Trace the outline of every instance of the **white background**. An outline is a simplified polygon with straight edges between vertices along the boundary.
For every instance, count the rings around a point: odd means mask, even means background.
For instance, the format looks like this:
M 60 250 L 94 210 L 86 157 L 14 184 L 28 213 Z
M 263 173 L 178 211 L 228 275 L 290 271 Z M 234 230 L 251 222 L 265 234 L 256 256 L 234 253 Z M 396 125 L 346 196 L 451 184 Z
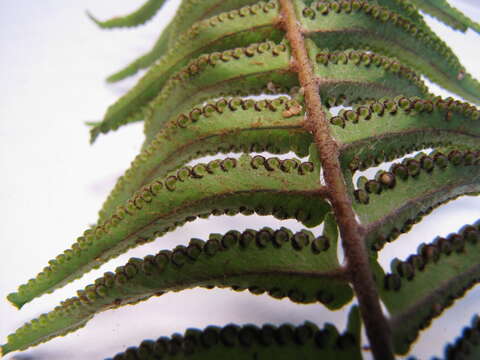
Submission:
M 102 79 L 149 49 L 179 2 L 171 0 L 163 11 L 144 27 L 127 30 L 101 30 L 88 20 L 84 12 L 87 8 L 101 19 L 126 13 L 137 8 L 143 1 L 122 0 L 84 1 L 49 0 L 40 1 L 2 0 L 0 4 L 0 177 L 0 255 L 0 343 L 5 343 L 7 335 L 28 320 L 52 308 L 61 300 L 74 294 L 75 290 L 86 285 L 105 271 L 114 269 L 132 256 L 141 256 L 188 241 L 190 237 L 206 237 L 209 232 L 223 232 L 233 228 L 241 230 L 248 227 L 277 226 L 281 223 L 270 217 L 223 217 L 191 223 L 161 239 L 132 251 L 59 291 L 36 300 L 18 312 L 5 300 L 5 296 L 44 267 L 47 261 L 68 247 L 87 226 L 96 221 L 96 214 L 118 176 L 124 171 L 139 150 L 143 137 L 141 124 L 130 125 L 106 136 L 101 136 L 93 146 L 89 145 L 86 121 L 100 120 L 106 108 L 134 83 L 131 79 L 115 85 L 106 85 Z M 308 319 L 320 325 L 327 320 L 344 329 L 347 309 L 332 314 L 320 305 L 296 305 L 289 302 L 225 290 L 191 290 L 155 298 L 141 304 L 100 314 L 84 328 L 64 338 L 58 338 L 9 359 L 99 359 L 110 356 L 130 345 L 135 345 L 145 338 L 156 338 L 192 327 L 203 327 L 210 324 L 284 322 L 301 323 Z M 463 198 L 436 211 L 408 234 L 382 251 L 382 264 L 387 265 L 393 256 L 403 258 L 415 251 L 419 243 L 456 230 L 464 224 L 480 218 L 480 202 L 473 198 Z M 434 322 L 430 330 L 424 334 L 411 353 L 422 359 L 443 355 L 443 344 L 457 336 L 478 308 L 480 291 L 477 287 Z M 480 36 L 469 30 L 466 35 L 453 31 L 433 20 L 428 19 L 433 28 L 459 55 L 468 71 L 480 79 L 479 52 L 478 48 Z M 476 21 L 480 21 L 480 7 L 476 0 L 451 0 Z M 281 224 L 300 230 L 297 223 L 290 221 Z

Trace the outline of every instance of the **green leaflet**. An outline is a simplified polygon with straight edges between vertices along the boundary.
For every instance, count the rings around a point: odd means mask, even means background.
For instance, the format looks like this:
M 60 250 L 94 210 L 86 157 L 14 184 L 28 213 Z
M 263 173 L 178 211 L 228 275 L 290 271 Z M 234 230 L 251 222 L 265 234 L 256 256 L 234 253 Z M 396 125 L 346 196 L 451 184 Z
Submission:
M 164 5 L 165 0 L 148 0 L 144 5 L 132 13 L 128 15 L 121 17 L 116 17 L 109 20 L 102 21 L 97 20 L 94 16 L 87 12 L 88 17 L 102 28 L 132 27 L 144 24 L 154 16 L 160 9 Z
M 398 97 L 394 99 L 384 99 L 364 105 L 356 106 L 351 110 L 342 110 L 339 114 L 330 119 L 332 134 L 341 145 L 341 161 L 344 168 L 348 167 L 352 171 L 363 170 L 380 163 L 398 158 L 417 149 L 449 145 L 458 149 L 460 147 L 474 150 L 478 149 L 480 138 L 480 111 L 471 105 L 450 99 L 437 98 L 432 101 L 415 98 Z
M 174 46 L 170 47 L 168 51 L 129 92 L 108 108 L 103 121 L 91 129 L 92 142 L 100 132 L 104 132 L 129 122 L 137 121 L 143 118 L 143 111 L 148 103 L 157 95 L 171 75 L 186 65 L 189 61 L 205 52 L 221 51 L 269 39 L 279 41 L 282 35 L 280 31 L 274 27 L 274 21 L 278 16 L 278 6 L 275 2 L 261 3 L 259 7 L 254 5 L 226 13 L 198 22 L 180 36 Z
M 411 0 L 418 8 L 448 25 L 449 26 L 457 30 L 464 32 L 469 28 L 470 28 L 480 34 L 480 25 L 469 18 L 457 9 L 451 6 L 447 1 L 443 0 Z
M 477 360 L 480 356 L 480 317 L 476 314 L 472 319 L 470 327 L 466 327 L 463 329 L 461 337 L 457 338 L 453 345 L 450 344 L 446 346 L 445 353 L 445 360 Z
M 398 237 L 401 232 L 406 232 L 426 214 L 430 213 L 433 208 L 452 199 L 465 194 L 474 194 L 480 190 L 480 152 L 463 152 L 454 150 L 447 155 L 438 152 L 430 155 L 420 154 L 415 158 L 407 158 L 400 164 L 394 164 L 389 172 L 379 171 L 374 180 L 368 180 L 363 177 L 359 178 L 358 190 L 354 192 L 355 198 L 354 207 L 362 223 L 366 226 L 367 232 L 366 238 L 367 247 L 375 251 L 381 249 L 386 241 L 392 241 Z
M 112 215 L 117 207 L 129 199 L 135 191 L 155 178 L 163 176 L 168 172 L 176 169 L 192 159 L 207 154 L 235 151 L 247 152 L 252 151 L 260 152 L 266 150 L 272 153 L 286 153 L 294 150 L 299 157 L 308 156 L 308 148 L 313 138 L 302 126 L 304 114 L 302 106 L 298 102 L 280 96 L 272 101 L 268 100 L 255 101 L 238 98 L 224 99 L 197 108 L 170 121 L 159 131 L 152 142 L 135 158 L 130 167 L 117 183 L 100 211 L 100 222 Z
M 358 48 L 366 48 L 397 57 L 401 61 L 422 73 L 446 89 L 455 93 L 474 103 L 480 103 L 480 84 L 467 73 L 451 49 L 431 31 L 426 31 L 416 26 L 397 14 L 385 8 L 364 1 L 354 0 L 342 1 L 342 5 L 334 0 L 330 2 L 321 2 L 303 10 L 302 17 L 303 25 L 308 32 L 309 36 L 320 47 L 334 49 L 349 47 Z
M 391 266 L 393 272 L 379 279 L 383 279 L 380 292 L 381 298 L 391 314 L 391 325 L 396 353 L 405 354 L 413 342 L 417 337 L 420 330 L 429 326 L 432 319 L 440 315 L 445 308 L 451 306 L 455 299 L 462 297 L 467 290 L 478 282 L 480 278 L 480 265 L 478 261 L 480 253 L 480 221 L 476 224 L 463 227 L 459 233 L 450 234 L 447 238 L 438 238 L 431 244 L 420 246 L 417 254 L 409 257 L 407 261 L 394 260 Z
M 113 308 L 145 300 L 153 296 L 195 287 L 229 287 L 238 291 L 248 289 L 254 294 L 266 293 L 275 298 L 289 297 L 293 302 L 304 303 L 321 302 L 330 309 L 337 309 L 348 303 L 354 297 L 345 274 L 339 264 L 337 256 L 337 239 L 323 235 L 316 238 L 311 232 L 303 230 L 294 234 L 290 230 L 283 228 L 276 231 L 266 227 L 259 231 L 247 230 L 243 232 L 231 231 L 223 235 L 213 233 L 207 242 L 195 238 L 186 246 L 178 246 L 172 251 L 165 251 L 139 259 L 131 258 L 127 264 L 116 269 L 115 274 L 107 273 L 93 284 L 78 292 L 78 297 L 68 299 L 54 310 L 27 324 L 8 337 L 8 343 L 2 347 L 4 353 L 16 350 L 22 350 L 56 336 L 63 335 L 86 324 L 95 314 Z
M 225 12 L 233 10 L 242 6 L 255 4 L 259 0 L 231 0 L 227 1 L 221 0 L 183 0 L 174 17 L 161 34 L 150 51 L 138 58 L 121 70 L 110 76 L 106 81 L 113 82 L 121 80 L 136 73 L 140 70 L 148 67 L 167 52 L 168 48 L 175 45 L 176 38 L 185 31 L 197 21 Z
M 236 60 L 231 49 L 219 54 L 203 55 L 177 74 L 167 83 L 158 96 L 150 105 L 151 111 L 145 122 L 146 144 L 150 142 L 154 135 L 164 126 L 165 122 L 183 112 L 191 111 L 192 106 L 202 101 L 227 94 L 243 93 L 247 95 L 264 91 L 276 93 L 286 93 L 298 84 L 294 73 L 290 71 L 290 54 L 284 44 L 276 45 L 268 42 L 260 44 L 253 44 L 244 49 L 236 49 Z M 321 95 L 327 103 L 333 98 L 340 98 L 347 103 L 366 98 L 376 98 L 390 94 L 394 96 L 407 93 L 412 96 L 426 96 L 426 87 L 416 74 L 391 59 L 362 52 L 319 52 L 313 43 L 309 43 L 310 56 L 318 62 L 314 68 L 315 74 L 322 78 Z M 240 67 L 245 69 L 240 77 L 237 73 Z M 357 63 L 357 58 L 364 61 Z
M 342 335 L 332 324 L 325 324 L 324 328 L 320 329 L 312 323 L 306 322 L 302 325 L 295 327 L 289 324 L 284 324 L 278 327 L 268 324 L 259 328 L 254 325 L 239 326 L 231 324 L 221 328 L 212 325 L 202 331 L 195 329 L 188 329 L 184 335 L 174 334 L 171 338 L 161 337 L 156 340 L 145 340 L 138 347 L 131 347 L 109 360 L 124 360 L 132 358 L 145 359 L 190 359 L 194 360 L 221 359 L 246 360 L 257 359 L 273 359 L 286 360 L 297 359 L 312 360 L 316 359 L 329 360 L 358 360 L 362 359 L 360 347 L 360 327 L 355 325 L 360 322 L 358 310 L 355 306 L 350 313 L 347 329 Z
M 260 156 L 252 158 L 245 155 L 238 160 L 229 158 L 222 161 L 213 161 L 208 164 L 198 164 L 191 168 L 182 168 L 177 173 L 155 181 L 139 190 L 123 207 L 119 207 L 114 215 L 104 222 L 88 230 L 67 250 L 49 262 L 50 266 L 46 267 L 36 278 L 19 287 L 18 293 L 9 294 L 8 299 L 18 307 L 46 292 L 51 292 L 130 248 L 154 239 L 188 221 L 192 221 L 198 216 L 207 217 L 211 214 L 219 215 L 224 213 L 232 215 L 241 212 L 245 214 L 255 213 L 262 215 L 272 214 L 280 219 L 295 218 L 310 227 L 320 224 L 330 206 L 321 198 L 319 172 L 310 162 L 302 163 L 294 159 L 280 161 L 276 158 L 266 159 Z
M 221 328 L 211 325 L 202 331 L 195 329 L 188 329 L 184 335 L 174 334 L 171 338 L 161 337 L 156 340 L 145 340 L 138 347 L 132 347 L 108 360 L 145 359 L 228 359 L 288 359 L 361 360 L 360 343 L 360 318 L 358 308 L 353 306 L 350 312 L 346 331 L 341 335 L 333 325 L 327 323 L 322 330 L 312 323 L 306 322 L 302 325 L 295 327 L 289 324 L 284 324 L 278 327 L 273 325 L 267 324 L 259 328 L 255 325 L 248 324 L 241 327 L 233 324 Z

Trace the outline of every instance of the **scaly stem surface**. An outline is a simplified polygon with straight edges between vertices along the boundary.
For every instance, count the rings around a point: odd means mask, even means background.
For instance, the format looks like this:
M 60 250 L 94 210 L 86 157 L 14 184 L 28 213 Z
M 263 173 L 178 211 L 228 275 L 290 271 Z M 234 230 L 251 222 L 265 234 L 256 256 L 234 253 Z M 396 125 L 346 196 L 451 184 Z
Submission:
M 312 132 L 322 166 L 325 181 L 329 191 L 329 199 L 332 205 L 338 224 L 351 281 L 358 299 L 361 313 L 374 357 L 378 360 L 394 360 L 389 324 L 382 311 L 376 287 L 370 267 L 364 241 L 364 229 L 356 220 L 340 166 L 338 145 L 330 134 L 328 122 L 322 108 L 319 90 L 322 81 L 314 76 L 313 69 L 307 53 L 302 32 L 291 0 L 279 0 L 281 5 L 281 24 L 286 32 L 286 36 L 289 41 L 293 56 L 293 66 L 298 74 L 299 81 L 304 91 L 307 114 L 305 126 L 308 131 Z

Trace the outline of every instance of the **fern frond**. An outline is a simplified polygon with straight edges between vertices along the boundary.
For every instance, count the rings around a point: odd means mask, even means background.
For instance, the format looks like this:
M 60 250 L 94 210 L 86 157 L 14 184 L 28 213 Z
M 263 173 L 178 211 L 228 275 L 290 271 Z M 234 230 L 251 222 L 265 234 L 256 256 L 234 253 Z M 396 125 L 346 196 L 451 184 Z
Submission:
M 321 237 L 303 229 L 295 234 L 286 228 L 237 231 L 211 235 L 207 241 L 192 239 L 189 243 L 141 259 L 133 258 L 113 272 L 108 272 L 49 312 L 17 329 L 0 348 L 0 355 L 33 346 L 81 328 L 97 313 L 157 296 L 194 287 L 223 287 L 306 303 L 320 302 L 330 310 L 337 310 L 356 297 L 360 309 L 353 308 L 344 335 L 328 324 L 323 331 L 310 324 L 295 328 L 288 326 L 258 328 L 254 326 L 213 328 L 142 343 L 139 348 L 130 348 L 113 359 L 199 358 L 295 358 L 360 359 L 360 311 L 373 356 L 378 360 L 394 360 L 395 353 L 405 354 L 422 329 L 480 280 L 480 220 L 445 238 L 438 238 L 403 261 L 395 259 L 387 275 L 376 260 L 385 242 L 397 239 L 437 207 L 462 195 L 480 195 L 480 110 L 459 100 L 435 98 L 421 79 L 422 75 L 471 102 L 480 103 L 480 83 L 467 73 L 452 50 L 429 28 L 412 0 L 182 0 L 178 12 L 150 51 L 108 79 L 114 82 L 156 62 L 130 91 L 109 107 L 101 123 L 91 123 L 91 139 L 131 122 L 144 120 L 145 139 L 141 152 L 115 186 L 101 210 L 96 224 L 89 227 L 67 250 L 48 262 L 46 267 L 7 298 L 18 307 L 45 293 L 50 293 L 134 247 L 147 243 L 190 221 L 215 215 L 274 215 L 278 220 L 295 219 L 308 228 L 324 223 Z M 480 27 L 442 0 L 421 1 L 422 8 L 462 31 Z M 146 0 L 145 4 L 130 15 L 105 21 L 90 18 L 103 28 L 138 26 L 152 18 L 165 0 Z M 480 336 L 471 329 L 446 354 L 453 357 L 474 356 L 480 347 Z M 186 167 L 190 159 L 232 151 L 243 153 L 239 159 L 229 158 Z M 308 161 L 246 155 L 258 151 L 282 154 L 292 151 L 299 157 L 309 156 Z M 397 159 L 389 171 L 381 170 L 371 179 L 356 172 Z M 397 160 L 410 152 L 433 148 L 433 152 Z M 338 250 L 340 238 L 346 264 L 340 264 Z M 332 117 L 329 107 L 345 106 Z M 389 313 L 382 310 L 382 299 Z M 264 100 L 251 99 L 262 94 Z
M 329 208 L 327 202 L 311 195 L 319 193 L 319 169 L 309 162 L 303 163 L 293 160 L 266 159 L 260 156 L 254 157 L 242 156 L 239 161 L 231 158 L 221 161 L 212 161 L 208 165 L 198 164 L 191 168 L 182 168 L 177 173 L 154 181 L 141 189 L 123 206 L 118 208 L 115 214 L 102 223 L 85 232 L 72 247 L 49 262 L 50 266 L 46 267 L 36 278 L 19 287 L 18 293 L 9 294 L 8 299 L 18 307 L 38 296 L 62 286 L 132 247 L 151 241 L 188 221 L 192 221 L 198 216 L 207 217 L 211 214 L 219 215 L 226 213 L 231 215 L 241 212 L 245 214 L 272 214 L 280 219 L 295 218 L 310 227 L 320 224 Z
M 299 303 L 321 302 L 330 309 L 337 309 L 348 303 L 353 298 L 353 293 L 348 283 L 346 274 L 339 264 L 337 256 L 337 238 L 325 234 L 316 238 L 311 232 L 303 230 L 294 234 L 284 227 L 276 231 L 269 228 L 265 228 L 259 231 L 247 230 L 243 232 L 231 231 L 223 235 L 213 233 L 207 242 L 193 238 L 187 246 L 181 246 L 139 259 L 131 258 L 127 264 L 116 269 L 115 273 L 107 273 L 93 284 L 78 292 L 78 296 L 66 300 L 52 311 L 25 325 L 8 337 L 8 343 L 2 349 L 9 351 L 24 349 L 56 336 L 64 335 L 83 326 L 97 313 L 124 305 L 131 304 L 170 292 L 196 287 L 230 287 L 237 291 L 248 289 L 253 294 L 267 293 L 274 298 L 282 298 L 287 297 L 292 301 Z

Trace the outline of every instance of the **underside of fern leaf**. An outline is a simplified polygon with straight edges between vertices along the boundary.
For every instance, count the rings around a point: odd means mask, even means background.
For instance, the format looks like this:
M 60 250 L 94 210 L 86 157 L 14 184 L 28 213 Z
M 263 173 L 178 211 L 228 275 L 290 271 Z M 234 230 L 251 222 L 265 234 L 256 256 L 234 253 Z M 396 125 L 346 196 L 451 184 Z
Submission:
M 325 233 L 317 237 L 305 230 L 296 233 L 284 228 L 276 230 L 265 228 L 258 231 L 249 229 L 243 232 L 231 231 L 223 235 L 213 233 L 207 242 L 195 238 L 186 246 L 180 246 L 170 251 L 165 251 L 139 259 L 132 258 L 125 266 L 117 268 L 115 273 L 106 273 L 93 284 L 78 292 L 78 296 L 64 301 L 59 307 L 26 325 L 9 338 L 9 342 L 4 348 L 4 352 L 25 348 L 55 336 L 63 335 L 85 325 L 95 313 L 144 300 L 152 296 L 158 296 L 170 291 L 177 291 L 198 286 L 210 288 L 217 287 L 229 287 L 238 291 L 247 289 L 254 294 L 266 293 L 275 298 L 287 297 L 294 302 L 303 303 L 319 302 L 331 309 L 337 309 L 349 302 L 352 298 L 352 292 L 347 280 L 345 270 L 338 264 L 336 231 L 328 231 L 335 223 L 327 225 Z M 329 222 L 334 221 L 329 215 Z
M 145 140 L 141 151 L 116 184 L 99 213 L 97 223 L 86 230 L 71 247 L 53 259 L 39 273 L 7 297 L 18 308 L 39 296 L 56 290 L 136 246 L 152 241 L 190 221 L 215 215 L 272 215 L 280 220 L 293 219 L 310 228 L 323 224 L 323 233 L 265 228 L 211 234 L 207 241 L 192 239 L 188 245 L 130 260 L 112 272 L 108 272 L 50 311 L 17 329 L 0 349 L 3 354 L 28 348 L 83 327 L 95 314 L 175 291 L 198 287 L 225 287 L 302 303 L 321 303 L 331 311 L 345 306 L 355 297 L 360 307 L 352 309 L 346 333 L 340 334 L 331 324 L 320 330 L 313 324 L 257 327 L 253 325 L 214 327 L 144 342 L 137 348 L 130 348 L 112 359 L 196 358 L 293 358 L 360 359 L 360 314 L 375 360 L 390 360 L 407 352 L 421 330 L 480 279 L 478 259 L 479 224 L 466 225 L 457 233 L 421 246 L 416 254 L 403 261 L 396 259 L 387 274 L 376 261 L 386 243 L 396 240 L 437 207 L 460 196 L 480 194 L 480 110 L 467 102 L 431 95 L 421 75 L 468 101 L 480 104 L 480 83 L 468 74 L 452 50 L 428 27 L 417 7 L 463 32 L 469 28 L 478 31 L 479 26 L 442 0 L 415 1 L 407 0 L 274 0 L 257 2 L 250 0 L 182 0 L 177 13 L 150 51 L 108 79 L 114 82 L 150 66 L 138 83 L 107 110 L 104 119 L 91 128 L 91 140 L 130 122 L 144 121 Z M 162 7 L 164 0 L 150 0 L 130 15 L 101 21 L 89 15 L 101 28 L 132 27 L 148 22 Z M 447 357 L 478 354 L 477 330 L 473 329 L 447 349 Z M 243 153 L 239 158 L 228 157 L 190 166 L 186 163 L 204 156 L 230 152 Z M 393 160 L 390 170 L 379 170 L 372 179 L 358 173 Z M 293 152 L 299 158 L 279 158 L 250 154 L 264 151 L 274 154 Z M 345 264 L 339 262 L 337 244 L 343 246 Z M 332 115 L 328 109 L 341 105 L 343 109 Z M 389 311 L 389 317 L 382 310 L 381 301 Z
M 391 265 L 392 272 L 384 276 L 378 276 L 381 289 L 381 296 L 392 316 L 390 320 L 394 334 L 394 341 L 396 350 L 403 354 L 407 352 L 410 345 L 416 338 L 420 330 L 426 328 L 434 318 L 439 316 L 445 308 L 451 306 L 456 299 L 461 297 L 480 280 L 480 267 L 478 263 L 480 235 L 479 223 L 472 225 L 465 225 L 459 233 L 453 233 L 445 238 L 439 237 L 429 244 L 423 244 L 418 248 L 418 253 L 410 256 L 406 261 L 394 260 Z
M 279 5 L 273 1 L 244 7 L 239 11 L 223 13 L 196 23 L 172 45 L 172 50 L 166 53 L 149 71 L 131 91 L 110 107 L 103 121 L 92 129 L 92 140 L 101 132 L 106 132 L 126 123 L 150 117 L 149 113 L 156 108 L 163 94 L 172 87 L 166 82 L 168 78 L 208 48 L 208 52 L 215 51 L 213 59 L 203 56 L 189 66 L 187 72 L 176 81 L 196 74 L 201 67 L 209 64 L 214 66 L 238 57 L 240 61 L 235 71 L 237 77 L 245 72 L 274 71 L 288 72 L 288 60 L 282 64 L 282 57 L 268 60 L 262 55 L 259 60 L 242 63 L 241 58 L 243 54 L 242 48 L 256 42 L 269 39 L 278 42 L 283 38 L 276 25 L 279 18 Z M 346 10 L 339 2 L 331 1 L 312 3 L 311 7 L 302 8 L 301 20 L 307 35 L 320 47 L 332 50 L 348 47 L 373 50 L 395 56 L 408 65 L 429 76 L 431 80 L 475 103 L 479 103 L 480 87 L 477 81 L 467 74 L 452 51 L 432 32 L 424 25 L 419 28 L 389 9 L 370 5 L 364 1 L 348 1 Z M 243 91 L 253 86 L 248 84 L 243 84 Z M 249 56 L 254 56 L 257 49 L 253 48 Z M 337 70 L 330 72 L 338 75 L 343 74 Z M 226 53 L 219 54 L 218 51 L 233 50 Z M 367 64 L 372 63 L 372 59 L 365 59 Z M 164 86 L 168 88 L 157 94 Z M 368 36 L 368 44 L 363 43 Z M 211 82 L 213 76 L 207 76 Z M 327 74 L 318 74 L 323 77 Z
M 295 218 L 308 226 L 319 225 L 330 206 L 322 199 L 311 195 L 320 194 L 319 170 L 310 162 L 304 162 L 294 159 L 280 160 L 276 158 L 251 157 L 245 156 L 237 160 L 232 158 L 183 168 L 172 174 L 153 181 L 138 191 L 107 220 L 90 229 L 86 230 L 83 236 L 79 237 L 74 245 L 49 262 L 49 266 L 23 286 L 19 288 L 19 292 L 10 295 L 9 300 L 19 307 L 33 298 L 62 286 L 130 248 L 151 241 L 197 217 L 235 213 L 267 215 L 272 214 L 280 219 Z
M 300 359 L 351 360 L 361 359 L 359 343 L 360 329 L 358 309 L 353 308 L 349 316 L 346 332 L 340 334 L 332 324 L 325 324 L 324 328 L 320 329 L 314 324 L 308 322 L 296 327 L 289 324 L 284 324 L 278 327 L 267 324 L 260 328 L 254 325 L 245 325 L 240 327 L 232 324 L 222 328 L 210 326 L 202 331 L 195 329 L 188 329 L 184 335 L 174 334 L 171 338 L 161 337 L 156 340 L 145 340 L 137 347 L 132 347 L 108 360 L 120 360 L 132 358 L 144 359 L 160 357 L 164 359 L 217 359 L 231 357 L 238 359 L 266 358 L 283 359 L 302 358 Z

